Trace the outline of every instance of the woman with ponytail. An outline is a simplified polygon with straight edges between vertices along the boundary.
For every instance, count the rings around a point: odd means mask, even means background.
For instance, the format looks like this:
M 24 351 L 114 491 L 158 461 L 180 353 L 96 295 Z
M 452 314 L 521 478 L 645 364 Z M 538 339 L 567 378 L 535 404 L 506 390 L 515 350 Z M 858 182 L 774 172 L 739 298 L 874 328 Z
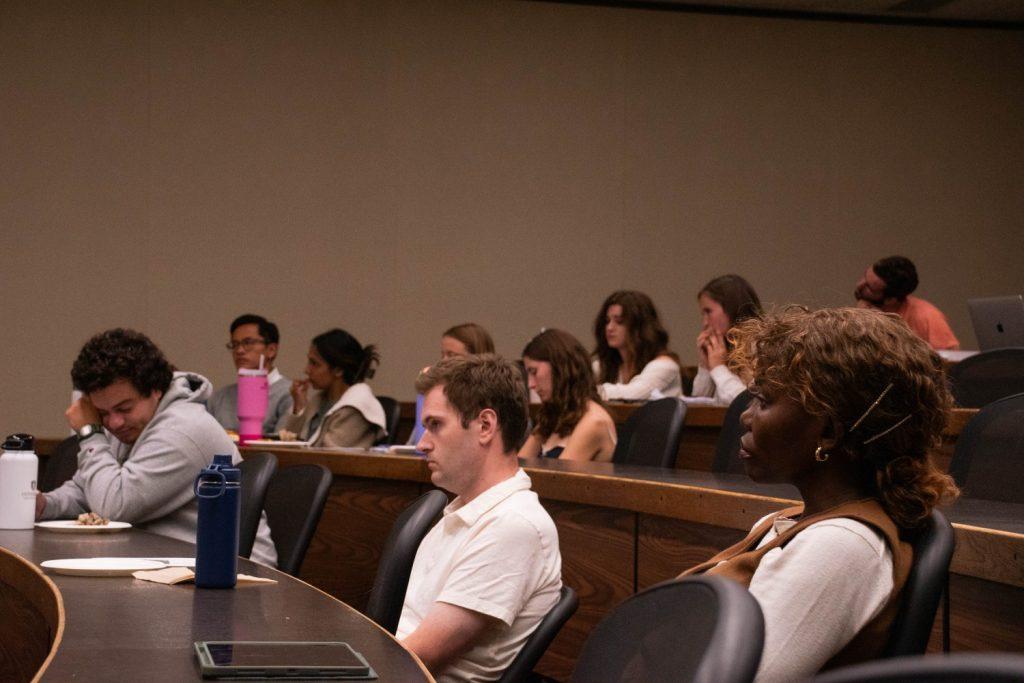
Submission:
M 285 429 L 315 447 L 370 447 L 382 436 L 386 434 L 386 420 L 382 407 L 365 380 L 370 379 L 380 358 L 374 346 L 363 347 L 354 337 L 344 330 L 336 328 L 314 337 L 309 349 L 304 379 L 293 382 L 291 389 L 293 409 L 286 422 Z
M 753 378 L 749 388 L 755 399 L 742 417 L 741 457 L 747 472 L 756 482 L 793 484 L 804 503 L 761 519 L 744 540 L 683 574 L 717 573 L 745 584 L 761 605 L 765 618 L 765 644 L 757 680 L 767 681 L 804 679 L 819 670 L 878 657 L 886 643 L 913 558 L 911 541 L 936 504 L 956 498 L 957 488 L 930 460 L 929 451 L 938 444 L 951 407 L 940 358 L 897 317 L 868 309 L 808 310 L 793 308 L 744 321 L 731 331 L 730 367 L 739 375 Z

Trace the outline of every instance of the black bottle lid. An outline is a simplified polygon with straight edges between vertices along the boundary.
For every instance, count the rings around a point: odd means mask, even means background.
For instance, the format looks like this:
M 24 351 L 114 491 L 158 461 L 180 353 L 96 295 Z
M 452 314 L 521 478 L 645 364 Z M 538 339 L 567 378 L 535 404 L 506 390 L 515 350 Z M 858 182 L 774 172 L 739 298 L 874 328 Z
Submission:
M 9 451 L 33 451 L 34 447 L 34 437 L 26 433 L 16 433 L 7 436 L 3 443 L 3 449 Z

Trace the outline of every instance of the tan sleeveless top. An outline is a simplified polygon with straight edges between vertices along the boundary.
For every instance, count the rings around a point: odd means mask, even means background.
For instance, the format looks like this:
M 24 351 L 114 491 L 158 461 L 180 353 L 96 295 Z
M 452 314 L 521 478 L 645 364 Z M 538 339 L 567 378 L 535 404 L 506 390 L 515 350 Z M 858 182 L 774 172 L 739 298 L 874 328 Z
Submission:
M 885 540 L 893 556 L 893 589 L 888 600 L 878 615 L 868 622 L 852 640 L 826 663 L 822 670 L 876 658 L 880 655 L 889 638 L 891 627 L 901 603 L 901 594 L 913 561 L 912 545 L 900 538 L 899 530 L 876 499 L 864 499 L 841 504 L 818 514 L 803 518 L 760 548 L 758 544 L 780 516 L 792 517 L 803 512 L 803 505 L 785 509 L 769 517 L 759 524 L 742 540 L 719 553 L 709 560 L 683 572 L 679 578 L 702 573 L 727 577 L 748 587 L 761 560 L 770 550 L 783 547 L 802 530 L 815 523 L 832 518 L 853 519 L 874 528 Z

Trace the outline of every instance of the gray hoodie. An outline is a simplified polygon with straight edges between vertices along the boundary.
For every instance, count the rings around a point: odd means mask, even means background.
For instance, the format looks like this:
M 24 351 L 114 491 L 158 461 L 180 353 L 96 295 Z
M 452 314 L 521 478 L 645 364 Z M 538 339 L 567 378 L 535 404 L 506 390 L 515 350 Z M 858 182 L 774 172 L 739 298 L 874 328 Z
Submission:
M 153 417 L 132 445 L 125 444 L 104 431 L 81 441 L 76 475 L 62 486 L 46 494 L 45 519 L 70 518 L 88 510 L 113 520 L 129 522 L 143 530 L 194 543 L 198 509 L 193 490 L 193 482 L 199 471 L 211 462 L 215 454 L 232 454 L 235 464 L 241 460 L 237 448 L 214 418 L 206 411 L 205 402 L 212 393 L 212 386 L 206 378 L 194 373 L 176 372 Z M 250 559 L 272 566 L 276 565 L 276 553 L 263 513 Z

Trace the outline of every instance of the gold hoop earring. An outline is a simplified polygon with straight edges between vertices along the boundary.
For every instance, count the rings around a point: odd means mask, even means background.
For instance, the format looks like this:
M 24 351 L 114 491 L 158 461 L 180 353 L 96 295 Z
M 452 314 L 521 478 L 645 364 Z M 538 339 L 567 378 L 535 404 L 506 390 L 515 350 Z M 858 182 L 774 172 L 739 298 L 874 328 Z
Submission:
M 815 451 L 814 457 L 817 462 L 826 462 L 828 459 L 830 454 L 826 452 L 823 452 L 823 446 L 819 445 Z

